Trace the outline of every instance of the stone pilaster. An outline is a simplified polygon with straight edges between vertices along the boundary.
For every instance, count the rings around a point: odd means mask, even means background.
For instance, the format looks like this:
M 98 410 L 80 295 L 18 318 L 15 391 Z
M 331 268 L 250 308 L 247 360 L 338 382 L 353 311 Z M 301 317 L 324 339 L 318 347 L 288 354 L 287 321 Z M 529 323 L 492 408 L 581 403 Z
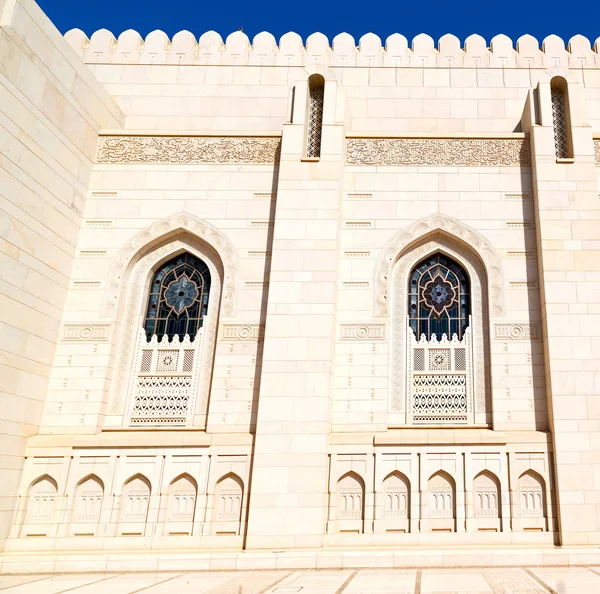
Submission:
M 556 492 L 561 543 L 565 545 L 600 544 L 600 432 L 599 428 L 600 410 L 599 380 L 600 376 L 600 293 L 598 279 L 598 263 L 600 259 L 600 214 L 591 127 L 586 125 L 583 91 L 569 76 L 568 91 L 568 115 L 571 130 L 573 159 L 557 159 L 554 148 L 550 80 L 540 83 L 537 91 L 539 100 L 538 123 L 531 126 L 532 166 L 536 215 L 538 263 L 540 275 L 541 303 L 547 390 L 554 449 Z
M 328 451 L 332 389 L 338 267 L 338 244 L 344 160 L 343 106 L 339 100 L 336 81 L 326 79 L 321 156 L 319 160 L 304 160 L 306 131 L 308 84 L 304 79 L 296 84 L 292 122 L 284 126 L 275 218 L 270 279 L 251 492 L 247 548 L 322 547 L 326 519 L 328 483 Z

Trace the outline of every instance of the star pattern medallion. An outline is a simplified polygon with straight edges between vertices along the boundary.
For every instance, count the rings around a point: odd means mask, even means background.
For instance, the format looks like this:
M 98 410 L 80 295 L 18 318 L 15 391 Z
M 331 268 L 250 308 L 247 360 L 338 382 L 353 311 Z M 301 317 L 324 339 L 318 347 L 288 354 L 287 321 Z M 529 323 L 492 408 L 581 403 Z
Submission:
M 168 306 L 178 315 L 182 313 L 187 308 L 192 305 L 197 298 L 199 293 L 198 288 L 195 283 L 184 274 L 176 280 L 170 283 L 165 292 L 165 300 Z
M 457 303 L 457 293 L 456 288 L 444 277 L 440 271 L 436 271 L 431 277 L 423 286 L 422 291 L 422 299 L 425 304 L 432 312 L 437 319 L 440 319 L 451 307 Z

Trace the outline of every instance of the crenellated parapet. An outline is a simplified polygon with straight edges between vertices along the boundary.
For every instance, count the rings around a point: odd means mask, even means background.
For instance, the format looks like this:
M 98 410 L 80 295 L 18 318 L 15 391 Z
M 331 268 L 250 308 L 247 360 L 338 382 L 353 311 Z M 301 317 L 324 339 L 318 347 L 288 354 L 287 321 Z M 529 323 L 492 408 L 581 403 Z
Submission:
M 334 37 L 331 44 L 325 35 L 313 32 L 304 43 L 298 34 L 291 32 L 282 35 L 278 45 L 274 35 L 262 31 L 251 41 L 241 30 L 230 34 L 225 41 L 214 31 L 205 32 L 198 40 L 190 31 L 180 31 L 170 39 L 164 32 L 157 30 L 148 34 L 145 40 L 135 31 L 129 30 L 116 37 L 105 29 L 97 31 L 89 38 L 78 28 L 66 33 L 65 38 L 86 63 L 147 64 L 171 64 L 289 66 L 301 66 L 318 63 L 333 67 L 404 67 L 501 68 L 600 67 L 600 38 L 592 45 L 588 39 L 580 35 L 573 36 L 566 47 L 563 40 L 554 34 L 546 37 L 540 46 L 538 40 L 529 35 L 521 36 L 515 43 L 505 35 L 496 35 L 489 43 L 479 35 L 470 35 L 462 45 L 456 36 L 448 34 L 440 38 L 437 44 L 426 34 L 417 35 L 410 45 L 405 37 L 396 33 L 387 38 L 384 45 L 377 35 L 369 32 L 357 41 L 349 34 L 341 33 Z

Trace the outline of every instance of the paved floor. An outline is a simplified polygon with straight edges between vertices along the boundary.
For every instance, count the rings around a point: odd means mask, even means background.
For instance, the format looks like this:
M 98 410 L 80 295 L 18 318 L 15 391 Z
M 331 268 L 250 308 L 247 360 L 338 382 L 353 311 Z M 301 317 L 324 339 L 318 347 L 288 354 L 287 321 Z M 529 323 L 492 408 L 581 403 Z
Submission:
M 81 594 L 128 594 L 138 592 L 149 594 L 292 594 L 353 594 L 378 592 L 402 594 L 600 594 L 600 567 L 552 568 L 531 568 L 387 570 L 383 569 L 341 570 L 324 570 L 228 572 L 118 573 L 107 574 L 31 575 L 0 576 L 0 591 L 8 593 L 55 594 L 66 592 Z

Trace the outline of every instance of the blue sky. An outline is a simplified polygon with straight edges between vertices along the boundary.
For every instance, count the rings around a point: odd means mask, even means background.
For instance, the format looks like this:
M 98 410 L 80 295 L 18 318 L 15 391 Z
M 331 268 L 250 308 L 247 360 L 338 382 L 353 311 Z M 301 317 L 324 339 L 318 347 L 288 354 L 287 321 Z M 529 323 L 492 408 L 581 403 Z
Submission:
M 213 0 L 208 2 L 200 0 L 36 0 L 62 33 L 77 26 L 89 35 L 99 28 L 107 28 L 116 35 L 131 27 L 143 36 L 155 29 L 162 29 L 170 36 L 182 29 L 188 29 L 198 37 L 207 30 L 216 30 L 224 38 L 230 33 L 242 28 L 250 38 L 264 30 L 271 32 L 278 39 L 285 32 L 293 30 L 305 39 L 311 32 L 320 31 L 331 39 L 340 32 L 348 32 L 357 39 L 366 32 L 374 32 L 384 40 L 391 33 L 398 32 L 410 39 L 422 31 L 437 40 L 445 33 L 452 33 L 463 41 L 469 34 L 478 33 L 489 41 L 496 34 L 503 33 L 515 40 L 525 32 L 533 35 L 540 41 L 552 32 L 567 40 L 576 33 L 584 34 L 593 43 L 600 35 L 600 0 L 573 0 L 564 2 L 532 0 L 503 0 L 494 2 L 483 0 L 426 0 L 365 2 L 330 0 L 324 2 L 306 1 L 244 0 Z

